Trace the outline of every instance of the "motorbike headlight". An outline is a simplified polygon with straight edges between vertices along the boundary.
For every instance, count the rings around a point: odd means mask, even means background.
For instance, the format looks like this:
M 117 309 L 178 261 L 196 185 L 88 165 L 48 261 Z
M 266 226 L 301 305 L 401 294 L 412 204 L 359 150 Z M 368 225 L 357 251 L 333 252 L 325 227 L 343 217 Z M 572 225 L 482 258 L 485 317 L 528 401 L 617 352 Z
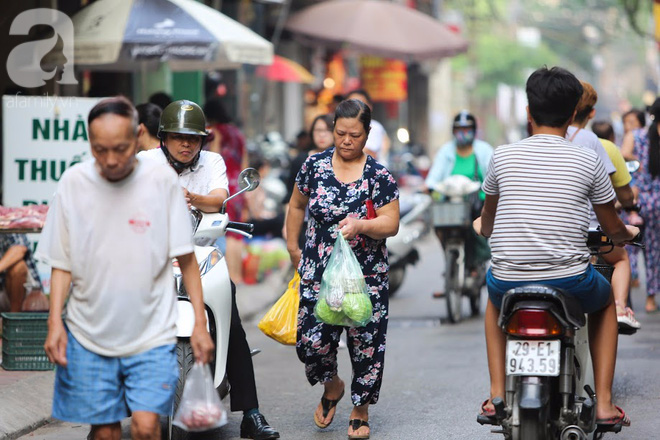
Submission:
M 223 257 L 222 253 L 219 250 L 215 249 L 207 257 L 207 258 L 200 263 L 200 275 L 203 276 L 215 266 Z

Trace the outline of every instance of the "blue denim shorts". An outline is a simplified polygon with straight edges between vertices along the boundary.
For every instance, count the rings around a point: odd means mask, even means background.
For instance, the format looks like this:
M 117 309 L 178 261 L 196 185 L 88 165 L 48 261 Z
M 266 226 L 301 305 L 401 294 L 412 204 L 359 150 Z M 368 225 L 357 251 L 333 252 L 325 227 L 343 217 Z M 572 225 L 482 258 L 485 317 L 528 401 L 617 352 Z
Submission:
M 577 299 L 585 313 L 591 313 L 600 310 L 607 304 L 611 294 L 611 285 L 590 263 L 587 269 L 583 274 L 575 276 L 556 279 L 533 281 L 506 281 L 500 280 L 494 277 L 490 269 L 488 270 L 486 280 L 490 300 L 497 309 L 501 308 L 502 300 L 505 293 L 509 290 L 518 287 L 530 284 L 540 284 L 555 287 L 563 290 Z
M 73 335 L 67 329 L 68 339 L 66 354 L 68 363 L 66 367 L 58 366 L 56 370 L 52 415 L 56 419 L 77 423 L 96 425 L 110 424 L 121 421 L 135 411 L 144 411 L 163 415 L 167 415 L 171 411 L 179 372 L 176 357 L 176 346 L 172 344 L 158 347 L 132 356 L 122 357 L 105 357 L 91 352 L 80 345 Z

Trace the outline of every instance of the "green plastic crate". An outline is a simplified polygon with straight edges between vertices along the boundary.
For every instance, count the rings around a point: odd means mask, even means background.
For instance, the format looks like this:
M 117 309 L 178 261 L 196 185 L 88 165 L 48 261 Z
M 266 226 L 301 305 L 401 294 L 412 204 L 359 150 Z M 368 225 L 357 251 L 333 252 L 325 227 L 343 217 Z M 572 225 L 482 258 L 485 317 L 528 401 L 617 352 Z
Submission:
M 2 367 L 7 370 L 52 370 L 55 366 L 49 362 L 43 347 L 48 331 L 47 323 L 48 313 L 5 313 L 1 315 L 3 319 L 2 352 Z

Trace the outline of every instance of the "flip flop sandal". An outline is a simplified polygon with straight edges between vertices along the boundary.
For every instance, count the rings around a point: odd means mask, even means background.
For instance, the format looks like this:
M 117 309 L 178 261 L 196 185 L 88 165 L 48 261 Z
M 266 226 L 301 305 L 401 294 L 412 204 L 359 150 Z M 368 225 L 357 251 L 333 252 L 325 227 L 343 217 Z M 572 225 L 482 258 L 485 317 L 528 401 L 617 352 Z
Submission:
M 620 426 L 628 427 L 631 425 L 631 421 L 623 409 L 615 405 L 615 408 L 621 413 L 620 415 L 604 419 L 597 419 L 596 424 L 604 428 L 609 427 L 613 427 L 617 425 L 622 425 Z
M 353 430 L 354 433 L 362 427 L 369 427 L 369 423 L 367 421 L 359 419 L 349 419 L 349 425 Z M 356 434 L 348 435 L 348 440 L 359 439 L 370 439 L 370 433 L 367 434 L 359 435 Z
M 494 418 L 496 414 L 495 409 L 486 409 L 485 407 L 489 402 L 489 398 L 482 403 L 481 408 L 481 412 L 479 415 L 490 418 Z
M 326 397 L 322 396 L 321 401 L 323 412 L 323 419 L 325 419 L 329 413 L 331 409 L 335 408 L 340 400 L 344 397 L 344 391 L 343 391 L 338 399 L 334 400 L 327 399 Z M 315 423 L 319 428 L 324 429 L 328 427 L 332 422 L 334 418 L 334 414 L 328 423 L 323 423 L 318 417 L 315 411 L 314 415 L 314 419 Z

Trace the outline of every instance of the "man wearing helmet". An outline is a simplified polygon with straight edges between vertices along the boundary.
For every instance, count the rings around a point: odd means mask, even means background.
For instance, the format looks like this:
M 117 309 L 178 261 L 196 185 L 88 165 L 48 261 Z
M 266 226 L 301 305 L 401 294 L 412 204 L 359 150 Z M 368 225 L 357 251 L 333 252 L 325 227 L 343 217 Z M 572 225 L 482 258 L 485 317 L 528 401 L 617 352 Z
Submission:
M 206 119 L 203 111 L 196 103 L 186 100 L 171 102 L 162 112 L 158 135 L 161 142 L 161 148 L 141 152 L 138 156 L 169 163 L 179 175 L 179 180 L 189 207 L 193 206 L 203 212 L 219 212 L 223 203 L 229 194 L 226 166 L 221 155 L 216 153 L 202 150 L 208 134 L 206 130 Z M 228 347 L 227 374 L 230 387 L 231 411 L 243 411 L 244 415 L 241 425 L 241 437 L 262 440 L 266 440 L 279 438 L 279 433 L 269 425 L 263 415 L 259 412 L 254 373 L 250 350 L 237 308 L 235 295 L 236 287 L 232 281 L 232 314 Z
M 494 150 L 491 145 L 476 138 L 477 127 L 476 118 L 465 109 L 454 117 L 452 127 L 453 138 L 438 150 L 425 182 L 426 187 L 430 190 L 450 176 L 455 175 L 462 175 L 476 181 L 482 182 L 487 174 L 488 165 Z M 474 269 L 481 261 L 489 259 L 488 243 L 482 238 L 475 235 L 472 239 L 468 239 L 466 243 L 466 264 L 469 269 Z M 484 201 L 485 195 L 481 190 L 478 195 L 480 203 Z M 443 292 L 434 292 L 433 297 L 438 298 L 443 297 Z M 474 206 L 475 217 L 479 215 L 479 206 Z M 435 231 L 439 239 L 444 242 L 440 231 Z

